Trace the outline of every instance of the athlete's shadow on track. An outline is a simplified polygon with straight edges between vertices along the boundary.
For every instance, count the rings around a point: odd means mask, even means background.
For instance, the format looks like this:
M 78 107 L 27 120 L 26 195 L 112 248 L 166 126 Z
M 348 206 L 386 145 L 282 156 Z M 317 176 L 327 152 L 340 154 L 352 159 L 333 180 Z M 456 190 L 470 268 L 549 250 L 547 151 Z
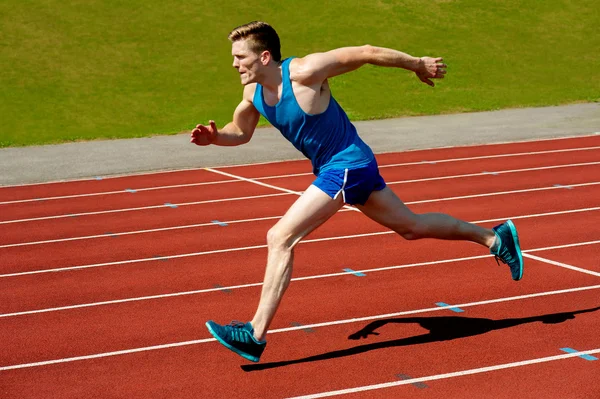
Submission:
M 505 329 L 527 323 L 540 322 L 547 324 L 553 324 L 562 323 L 568 320 L 574 319 L 577 314 L 593 312 L 600 310 L 600 306 L 593 308 L 575 311 L 520 318 L 496 320 L 491 319 L 454 316 L 426 317 L 416 317 L 385 319 L 379 320 L 371 323 L 355 333 L 351 334 L 348 338 L 354 340 L 364 339 L 371 335 L 380 335 L 375 330 L 389 323 L 416 323 L 430 332 L 426 334 L 369 344 L 360 345 L 346 349 L 334 351 L 293 360 L 258 364 L 242 365 L 241 368 L 245 371 L 256 371 L 309 362 L 338 358 L 355 355 L 373 350 L 387 348 L 421 344 L 458 339 L 483 334 L 495 330 Z

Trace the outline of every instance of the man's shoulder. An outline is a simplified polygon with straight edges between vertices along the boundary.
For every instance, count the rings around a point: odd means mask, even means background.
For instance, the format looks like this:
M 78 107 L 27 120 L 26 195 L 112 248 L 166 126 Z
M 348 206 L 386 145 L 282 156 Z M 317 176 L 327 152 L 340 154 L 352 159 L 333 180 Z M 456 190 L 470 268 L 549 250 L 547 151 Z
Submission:
M 297 81 L 302 80 L 302 78 L 306 73 L 306 66 L 304 58 L 290 57 L 291 59 L 289 62 L 289 71 L 290 79 Z
M 250 83 L 245 86 L 243 92 L 243 99 L 248 101 L 253 102 L 255 91 L 256 91 L 257 83 Z
M 317 87 L 325 83 L 320 79 L 315 79 L 316 74 L 315 73 L 314 65 L 310 59 L 311 54 L 307 56 L 302 58 L 294 58 L 290 61 L 289 68 L 289 72 L 290 80 L 304 86 L 313 87 Z

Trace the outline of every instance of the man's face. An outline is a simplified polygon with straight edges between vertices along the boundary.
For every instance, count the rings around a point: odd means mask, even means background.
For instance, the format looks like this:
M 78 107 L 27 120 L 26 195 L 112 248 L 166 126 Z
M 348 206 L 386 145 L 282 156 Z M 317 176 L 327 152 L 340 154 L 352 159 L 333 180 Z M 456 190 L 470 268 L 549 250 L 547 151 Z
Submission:
M 233 67 L 237 69 L 240 75 L 242 85 L 246 85 L 257 81 L 258 74 L 260 73 L 261 63 L 260 56 L 252 51 L 249 47 L 247 40 L 240 40 L 232 43 Z

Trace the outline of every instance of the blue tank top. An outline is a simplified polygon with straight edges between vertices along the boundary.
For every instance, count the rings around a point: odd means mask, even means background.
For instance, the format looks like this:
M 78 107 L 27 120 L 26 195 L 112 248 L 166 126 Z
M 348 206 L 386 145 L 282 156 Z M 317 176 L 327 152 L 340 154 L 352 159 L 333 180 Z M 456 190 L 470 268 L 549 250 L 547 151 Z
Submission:
M 300 151 L 311 161 L 315 176 L 323 171 L 331 169 L 351 169 L 365 166 L 375 158 L 368 145 L 361 140 L 357 133 L 356 129 L 343 110 L 331 95 L 329 104 L 325 112 L 314 115 L 305 113 L 300 107 L 293 92 L 289 74 L 289 65 L 293 57 L 284 60 L 281 66 L 283 82 L 281 98 L 275 106 L 270 106 L 264 101 L 263 88 L 260 84 L 257 84 L 253 100 L 254 107 Z

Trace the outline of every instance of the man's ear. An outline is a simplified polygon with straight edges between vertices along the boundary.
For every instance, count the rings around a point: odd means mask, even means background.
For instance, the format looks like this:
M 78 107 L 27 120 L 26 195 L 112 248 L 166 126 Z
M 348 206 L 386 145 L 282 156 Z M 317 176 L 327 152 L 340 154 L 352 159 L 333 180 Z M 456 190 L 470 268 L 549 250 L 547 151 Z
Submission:
M 272 57 L 269 51 L 267 49 L 260 54 L 260 58 L 261 62 L 264 66 L 268 65 L 272 58 Z

